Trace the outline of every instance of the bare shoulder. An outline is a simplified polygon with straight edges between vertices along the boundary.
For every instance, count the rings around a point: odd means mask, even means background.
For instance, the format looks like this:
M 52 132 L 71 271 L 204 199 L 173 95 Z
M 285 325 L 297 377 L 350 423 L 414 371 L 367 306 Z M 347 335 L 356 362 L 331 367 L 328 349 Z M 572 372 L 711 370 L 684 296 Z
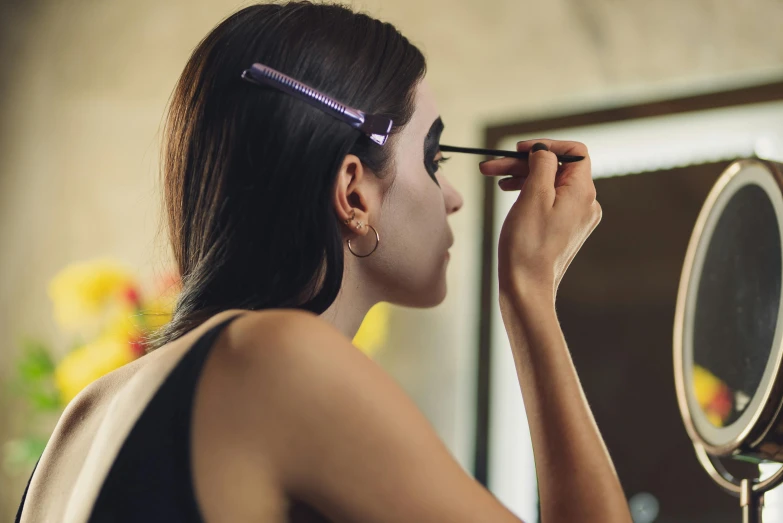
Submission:
M 303 407 L 315 406 L 314 401 L 329 401 L 331 410 L 343 404 L 356 404 L 355 390 L 362 387 L 365 396 L 392 402 L 416 412 L 416 408 L 394 381 L 376 363 L 355 347 L 345 335 L 332 325 L 313 313 L 291 309 L 278 309 L 244 314 L 229 327 L 223 343 L 215 348 L 215 353 L 206 372 L 211 377 L 216 377 L 240 397 L 257 397 L 266 408 L 254 411 L 254 416 L 276 409 L 290 409 L 301 413 Z M 240 409 L 253 405 L 245 402 L 238 405 Z M 253 417 L 244 417 L 247 422 Z M 226 394 L 222 388 L 219 394 Z
M 335 521 L 362 521 L 382 523 L 399 521 L 442 522 L 484 521 L 513 522 L 519 521 L 459 466 L 416 405 L 382 368 L 353 346 L 341 332 L 314 314 L 300 311 L 280 310 L 247 314 L 237 319 L 204 371 L 196 422 L 196 471 L 199 467 L 198 447 L 205 449 L 202 470 L 205 478 L 233 461 L 231 472 L 224 470 L 220 477 L 238 477 L 235 469 L 264 470 L 263 479 L 284 498 L 304 501 Z M 232 449 L 233 457 L 212 460 L 210 448 Z M 198 432 L 199 426 L 212 435 L 209 444 Z M 209 492 L 205 483 L 199 494 Z
M 355 373 L 375 375 L 376 380 L 386 375 L 379 366 L 353 345 L 351 340 L 335 327 L 315 314 L 295 309 L 277 309 L 244 314 L 231 325 L 225 343 L 217 350 L 222 353 L 217 357 L 227 364 L 232 364 L 232 372 L 238 371 L 237 365 L 259 379 L 263 377 L 267 379 L 262 385 L 275 383 L 286 384 L 286 379 L 295 380 L 298 388 L 317 386 L 321 381 L 303 383 L 302 378 L 325 380 L 334 378 L 344 381 L 359 378 Z M 268 373 L 274 375 L 274 381 L 269 381 Z M 252 387 L 258 384 L 248 383 Z
M 194 483 L 198 500 L 207 521 L 244 520 L 286 521 L 286 505 L 290 500 L 289 477 L 301 461 L 300 442 L 318 440 L 310 435 L 313 425 L 304 422 L 316 413 L 326 413 L 312 401 L 337 402 L 327 383 L 337 364 L 346 367 L 345 358 L 351 359 L 351 352 L 359 353 L 339 331 L 315 315 L 305 311 L 276 309 L 265 311 L 247 311 L 235 319 L 215 343 L 202 371 L 194 405 L 192 442 Z
M 243 315 L 232 327 L 220 358 L 227 363 L 233 363 L 232 372 L 248 372 L 255 379 L 245 384 L 253 389 L 244 392 L 271 395 L 273 402 L 293 405 L 298 401 L 311 401 L 307 396 L 313 394 L 333 400 L 353 401 L 355 387 L 370 388 L 364 392 L 370 396 L 377 395 L 415 410 L 412 403 L 394 381 L 383 369 L 353 345 L 351 340 L 335 327 L 315 314 L 305 311 L 290 309 L 278 309 Z
M 332 325 L 315 314 L 310 312 L 296 309 L 275 309 L 248 313 L 237 319 L 232 326 L 231 340 L 229 344 L 232 351 L 249 352 L 248 356 L 262 358 L 273 356 L 267 349 L 273 347 L 278 350 L 291 351 L 311 347 L 310 342 L 315 341 L 328 345 L 329 349 L 344 350 L 351 346 L 351 341 Z

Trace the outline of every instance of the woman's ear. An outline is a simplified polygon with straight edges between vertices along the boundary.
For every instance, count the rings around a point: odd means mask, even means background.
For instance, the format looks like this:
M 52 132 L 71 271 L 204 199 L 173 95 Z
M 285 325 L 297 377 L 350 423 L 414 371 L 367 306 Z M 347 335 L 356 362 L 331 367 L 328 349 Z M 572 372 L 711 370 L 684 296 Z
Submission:
M 360 159 L 352 154 L 348 154 L 344 159 L 337 175 L 333 195 L 334 208 L 338 219 L 357 235 L 365 235 L 369 229 L 365 224 L 369 224 L 374 193 L 374 189 L 369 171 L 365 169 Z

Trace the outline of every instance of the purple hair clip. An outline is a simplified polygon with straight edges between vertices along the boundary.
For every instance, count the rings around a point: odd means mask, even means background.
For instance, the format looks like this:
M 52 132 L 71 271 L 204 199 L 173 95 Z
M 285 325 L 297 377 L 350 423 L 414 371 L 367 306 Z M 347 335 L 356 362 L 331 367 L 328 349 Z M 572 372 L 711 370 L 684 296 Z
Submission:
M 304 101 L 345 122 L 368 135 L 371 140 L 380 145 L 384 145 L 392 128 L 393 123 L 391 119 L 385 116 L 369 114 L 357 109 L 352 108 L 338 102 L 332 98 L 268 66 L 255 62 L 250 68 L 243 71 L 241 76 L 243 79 L 258 85 L 265 85 L 273 87 Z

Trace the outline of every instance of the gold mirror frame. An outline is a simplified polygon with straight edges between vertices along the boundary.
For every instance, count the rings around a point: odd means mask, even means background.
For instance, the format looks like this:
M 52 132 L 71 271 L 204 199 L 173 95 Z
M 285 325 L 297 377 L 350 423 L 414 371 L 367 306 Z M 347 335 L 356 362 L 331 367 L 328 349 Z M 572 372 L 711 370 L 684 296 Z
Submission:
M 695 399 L 689 391 L 692 387 L 692 378 L 687 375 L 693 364 L 685 361 L 692 349 L 689 338 L 691 326 L 688 322 L 695 307 L 694 285 L 698 285 L 706 249 L 709 245 L 714 225 L 723 209 L 722 205 L 746 184 L 743 176 L 749 179 L 749 183 L 760 181 L 771 200 L 777 216 L 783 247 L 783 164 L 759 159 L 743 159 L 731 163 L 719 177 L 704 203 L 693 230 L 684 262 L 678 292 L 674 325 L 673 348 L 676 394 L 681 415 L 688 434 L 694 445 L 699 462 L 717 484 L 727 492 L 739 496 L 745 521 L 757 521 L 763 504 L 763 493 L 783 483 L 783 467 L 765 479 L 740 479 L 733 476 L 714 458 L 740 456 L 783 463 L 783 350 L 783 304 L 780 309 L 773 345 L 762 380 L 747 409 L 736 421 L 727 427 L 729 436 L 722 441 L 718 441 L 720 428 L 707 437 L 699 429 L 705 430 L 705 424 L 697 418 L 705 416 L 698 406 L 692 410 Z M 758 177 L 759 170 L 763 170 L 768 176 Z

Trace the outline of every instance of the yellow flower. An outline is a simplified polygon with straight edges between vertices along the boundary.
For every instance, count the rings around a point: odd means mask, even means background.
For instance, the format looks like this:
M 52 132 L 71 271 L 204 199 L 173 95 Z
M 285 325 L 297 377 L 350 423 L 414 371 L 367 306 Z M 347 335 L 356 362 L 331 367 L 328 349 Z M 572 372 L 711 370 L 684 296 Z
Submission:
M 178 273 L 172 271 L 160 278 L 155 286 L 152 299 L 145 300 L 141 307 L 141 322 L 149 332 L 154 331 L 162 327 L 171 321 L 174 309 L 181 290 L 181 282 Z
M 733 404 L 732 391 L 723 381 L 706 369 L 698 365 L 694 365 L 693 374 L 693 381 L 694 393 L 699 404 L 702 410 L 712 425 L 719 427 L 723 426 L 733 410 Z
M 385 302 L 380 302 L 370 309 L 364 319 L 357 333 L 353 340 L 354 345 L 364 352 L 369 355 L 373 354 L 386 343 L 388 332 L 389 315 L 390 309 L 389 304 Z
M 137 338 L 143 334 L 144 328 L 143 320 L 139 316 L 138 311 L 133 311 L 128 310 L 124 311 L 117 311 L 116 315 L 108 320 L 108 324 L 102 335 L 112 339 L 129 341 Z
M 693 383 L 694 393 L 699 404 L 703 408 L 709 405 L 712 400 L 718 392 L 722 382 L 708 370 L 698 365 L 694 365 L 693 374 Z
M 113 316 L 118 308 L 130 310 L 136 306 L 130 300 L 135 294 L 136 284 L 131 271 L 121 264 L 111 259 L 105 258 L 86 262 L 73 264 L 68 266 L 55 275 L 49 286 L 49 295 L 53 303 L 55 320 L 66 331 L 85 333 L 85 331 L 95 332 L 106 318 Z
M 711 424 L 716 427 L 723 427 L 723 420 L 720 415 L 712 411 L 706 411 L 705 415 Z
M 63 404 L 67 404 L 85 387 L 95 380 L 133 360 L 134 356 L 126 339 L 106 336 L 72 351 L 60 362 L 55 370 L 55 382 L 59 390 Z
M 142 305 L 141 320 L 147 329 L 151 331 L 156 330 L 165 325 L 171 320 L 177 295 L 173 294 L 162 295 L 147 301 Z

